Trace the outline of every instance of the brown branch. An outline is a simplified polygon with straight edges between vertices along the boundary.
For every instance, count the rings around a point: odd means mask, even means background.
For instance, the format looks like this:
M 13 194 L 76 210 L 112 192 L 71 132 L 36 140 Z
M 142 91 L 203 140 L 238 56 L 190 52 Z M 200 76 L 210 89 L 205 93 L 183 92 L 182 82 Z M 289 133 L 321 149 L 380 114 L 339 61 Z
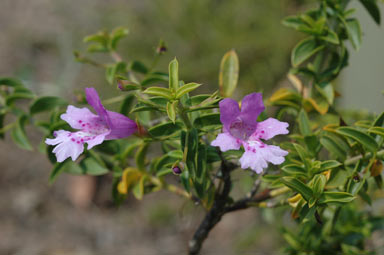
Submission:
M 225 212 L 225 207 L 228 200 L 229 195 L 232 184 L 230 174 L 231 171 L 237 167 L 234 164 L 230 163 L 223 159 L 222 160 L 221 169 L 222 177 L 221 177 L 224 184 L 221 193 L 219 190 L 215 195 L 214 201 L 211 208 L 208 212 L 196 231 L 193 236 L 189 243 L 189 254 L 194 255 L 199 254 L 202 244 L 207 237 L 209 233 L 212 229 L 221 219 Z
M 215 195 L 213 204 L 211 208 L 207 213 L 203 220 L 197 229 L 189 243 L 189 255 L 195 255 L 199 254 L 203 243 L 212 229 L 221 219 L 224 214 L 231 212 L 248 208 L 256 204 L 277 196 L 290 190 L 286 187 L 272 190 L 268 189 L 256 194 L 261 184 L 261 175 L 257 178 L 251 190 L 246 197 L 228 205 L 227 204 L 229 200 L 229 195 L 232 183 L 230 174 L 232 170 L 236 169 L 238 166 L 225 160 L 220 151 L 219 154 L 222 161 L 220 170 L 221 174 L 221 180 L 223 184 L 218 187 L 224 186 L 218 189 Z
M 227 213 L 235 211 L 249 208 L 252 204 L 259 203 L 269 199 L 272 198 L 271 194 L 269 189 L 267 189 L 254 196 L 256 197 L 250 198 L 245 198 L 237 201 L 231 205 L 225 208 L 225 213 Z

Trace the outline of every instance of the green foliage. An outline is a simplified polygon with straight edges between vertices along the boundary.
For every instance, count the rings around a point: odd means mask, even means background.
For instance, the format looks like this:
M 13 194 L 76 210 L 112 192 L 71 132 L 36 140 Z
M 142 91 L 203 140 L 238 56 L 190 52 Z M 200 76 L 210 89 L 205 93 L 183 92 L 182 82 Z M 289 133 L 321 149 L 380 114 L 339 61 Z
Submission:
M 238 57 L 235 51 L 231 50 L 224 55 L 221 61 L 220 67 L 219 78 L 219 82 L 220 92 L 221 96 L 225 97 L 229 97 L 232 95 L 236 88 L 238 80 L 239 70 L 239 62 Z

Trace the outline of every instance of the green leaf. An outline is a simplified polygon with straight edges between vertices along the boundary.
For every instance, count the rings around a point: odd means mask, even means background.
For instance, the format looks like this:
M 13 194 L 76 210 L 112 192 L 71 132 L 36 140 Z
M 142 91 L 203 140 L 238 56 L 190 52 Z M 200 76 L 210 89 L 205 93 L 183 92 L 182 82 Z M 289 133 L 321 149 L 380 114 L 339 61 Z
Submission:
M 384 122 L 384 112 L 383 112 L 378 116 L 377 117 L 373 123 L 373 126 L 383 126 Z
M 340 42 L 338 36 L 334 31 L 330 30 L 328 30 L 327 33 L 327 35 L 323 36 L 319 36 L 319 38 L 323 40 L 337 45 L 341 43 Z
M 124 62 L 119 62 L 117 63 L 112 65 L 108 65 L 106 69 L 105 77 L 109 84 L 113 84 L 117 75 L 122 74 L 124 75 L 126 72 L 126 63 Z
M 341 166 L 343 164 L 335 160 L 328 160 L 326 161 L 321 162 L 320 170 L 316 172 L 318 173 Z
M 292 51 L 291 60 L 293 66 L 296 67 L 312 56 L 316 53 L 324 48 L 324 45 L 319 45 L 313 37 L 309 37 L 299 42 Z
M 336 188 L 344 186 L 347 181 L 350 177 L 348 172 L 341 168 L 334 168 L 331 172 L 330 178 L 329 179 L 327 183 L 327 188 Z
M 45 97 L 41 97 L 34 101 L 30 107 L 30 113 L 33 115 L 42 112 L 46 111 L 50 111 L 57 107 L 61 107 L 66 105 L 68 104 L 64 99 L 57 97 L 47 96 Z
M 198 129 L 205 129 L 209 128 L 213 126 L 221 126 L 220 115 L 219 113 L 212 113 L 204 115 L 203 115 L 196 118 L 193 123 L 193 126 Z
M 14 78 L 2 77 L 4 78 L 0 78 L 0 85 L 3 85 L 11 87 L 23 87 L 23 85 L 20 80 Z
M 293 177 L 282 177 L 281 180 L 282 183 L 293 190 L 301 194 L 303 198 L 307 201 L 309 201 L 309 200 L 313 195 L 312 189 L 298 179 Z
M 134 196 L 137 198 L 135 199 L 141 200 L 143 198 L 144 194 L 145 183 L 148 179 L 148 176 L 144 175 L 142 177 L 141 175 L 140 181 L 134 186 L 132 191 Z
M 330 105 L 332 105 L 334 100 L 334 91 L 333 87 L 331 83 L 324 83 L 326 84 L 316 85 L 315 86 L 317 90 L 327 101 Z
M 198 134 L 197 129 L 193 128 L 187 132 L 185 138 L 185 147 L 183 148 L 185 153 L 186 153 L 186 165 L 192 180 L 196 178 L 197 159 L 198 147 Z
M 160 87 L 151 87 L 142 92 L 144 93 L 153 95 L 158 96 L 169 99 L 173 99 L 173 96 L 171 90 L 166 88 Z
M 361 144 L 367 149 L 372 152 L 376 152 L 378 148 L 378 145 L 373 137 L 370 136 L 355 128 L 351 127 L 340 127 L 335 131 L 340 134 L 348 137 L 354 140 L 355 140 Z
M 313 155 L 317 155 L 317 154 L 321 149 L 321 145 L 320 143 L 317 135 L 309 135 L 304 137 L 304 141 L 308 149 L 312 154 Z
M 33 150 L 32 146 L 29 141 L 24 128 L 25 125 L 28 120 L 28 117 L 25 115 L 21 115 L 23 116 L 20 116 L 16 123 L 15 127 L 13 128 L 11 132 L 11 136 L 16 145 L 17 145 L 21 148 L 27 150 Z
M 216 147 L 209 146 L 208 148 L 207 146 L 207 163 L 212 163 L 216 162 L 221 161 L 221 159 L 216 148 Z
M 298 235 L 295 234 L 295 235 L 289 232 L 285 229 L 283 229 L 283 237 L 288 244 L 294 249 L 296 250 L 300 250 L 302 246 L 301 243 L 301 239 L 300 241 Z
M 319 198 L 320 196 L 323 192 L 325 185 L 327 181 L 325 176 L 323 174 L 319 174 L 315 176 L 313 182 L 313 193 L 316 198 Z
M 105 44 L 107 42 L 108 38 L 108 34 L 104 31 L 101 31 L 97 33 L 92 35 L 86 36 L 83 40 L 84 43 L 93 42 L 102 43 L 100 44 Z
M 362 37 L 360 25 L 358 20 L 356 19 L 349 19 L 345 21 L 344 22 L 345 26 L 350 40 L 355 50 L 359 50 L 359 49 L 361 45 Z
M 197 178 L 200 183 L 204 183 L 203 182 L 206 177 L 207 165 L 207 152 L 206 147 L 202 145 L 198 145 L 197 160 L 196 178 Z
M 342 139 L 335 137 L 337 136 L 331 136 L 325 135 L 321 138 L 320 139 L 320 143 L 330 152 L 336 156 L 340 159 L 344 160 L 346 159 L 347 151 L 342 145 L 344 145 L 339 141 Z
M 335 192 L 325 191 L 321 196 L 318 202 L 320 203 L 318 204 L 337 203 L 347 203 L 352 201 L 356 198 L 351 194 L 346 192 Z
M 179 88 L 178 89 L 176 92 L 176 97 L 177 99 L 181 97 L 185 94 L 190 92 L 194 90 L 200 86 L 201 86 L 201 84 L 195 83 L 189 83 Z
M 298 119 L 299 127 L 301 134 L 305 136 L 310 135 L 311 135 L 312 131 L 311 130 L 310 123 L 307 115 L 305 111 L 303 109 L 299 112 Z
M 64 170 L 65 163 L 69 162 L 70 161 L 65 161 L 61 163 L 56 163 L 54 166 L 53 170 L 52 170 L 50 175 L 49 178 L 49 183 L 51 184 L 55 183 L 54 182 L 57 178 Z
M 82 169 L 80 174 L 92 175 L 95 176 L 107 174 L 109 171 L 109 169 L 99 163 L 95 158 L 89 157 L 81 161 L 79 165 L 80 165 L 81 169 Z M 69 172 L 70 172 L 70 170 L 66 171 Z
M 180 176 L 181 182 L 186 191 L 190 193 L 191 189 L 190 188 L 190 183 L 189 172 L 187 170 L 183 170 L 183 171 Z
M 169 151 L 167 154 L 168 156 L 176 159 L 180 159 L 180 161 L 183 157 L 183 152 L 180 150 L 171 150 L 173 151 Z
M 210 109 L 215 108 L 219 108 L 218 103 L 222 98 L 217 96 L 217 90 L 216 92 L 210 95 L 199 95 L 190 97 L 187 101 L 187 104 L 192 106 L 187 110 L 190 112 L 194 111 Z
M 107 52 L 108 50 L 108 45 L 109 37 L 108 33 L 104 31 L 101 31 L 97 33 L 92 35 L 86 36 L 83 40 L 84 44 L 85 43 L 93 42 L 94 44 L 89 45 L 87 49 L 88 52 Z
M 351 180 L 351 185 L 350 185 L 348 190 L 351 194 L 355 196 L 359 193 L 361 189 L 364 185 L 366 181 L 365 179 L 362 180 L 358 182 L 353 181 L 355 180 Z
M 92 44 L 87 47 L 87 52 L 93 53 L 96 52 L 107 52 L 109 51 L 107 47 L 103 45 L 99 44 Z
M 299 156 L 302 161 L 305 165 L 306 169 L 310 169 L 309 161 L 308 161 L 310 158 L 308 153 L 301 145 L 294 143 L 293 145 Z
M 110 35 L 109 45 L 110 49 L 115 50 L 116 50 L 118 43 L 121 39 L 125 37 L 129 34 L 129 30 L 126 28 L 122 27 L 118 27 L 113 30 Z
M 384 122 L 384 112 L 383 112 L 379 115 L 378 115 L 372 125 L 372 127 L 379 127 L 383 126 Z M 370 132 L 369 130 L 367 131 L 371 133 L 370 135 L 374 138 L 376 138 L 377 134 L 373 133 L 375 132 Z
M 221 61 L 220 67 L 219 80 L 220 95 L 224 97 L 230 97 L 233 93 L 236 88 L 238 80 L 239 68 L 239 60 L 237 55 L 235 51 L 231 50 L 226 53 L 223 57 Z
M 179 74 L 178 67 L 178 62 L 176 58 L 170 62 L 169 67 L 169 89 L 173 91 L 177 91 L 179 87 L 179 81 L 178 72 Z
M 282 20 L 282 24 L 288 27 L 290 27 L 296 29 L 297 29 L 301 26 L 306 26 L 306 23 L 302 21 L 302 19 L 298 16 L 289 16 L 287 17 L 286 17 Z
M 26 92 L 22 93 L 23 92 L 19 93 L 14 93 L 10 95 L 5 98 L 6 100 L 6 105 L 9 106 L 16 100 L 27 99 L 33 99 L 35 96 L 31 93 Z
M 166 112 L 166 107 L 168 100 L 162 97 L 153 97 L 148 99 L 138 98 L 136 99 L 140 102 L 131 110 L 131 112 L 150 111 L 154 110 L 159 111 Z
M 153 72 L 155 73 L 148 74 L 147 73 L 146 78 L 141 81 L 141 85 L 144 86 L 145 86 L 157 83 L 168 83 L 169 79 L 168 74 L 157 72 Z
M 159 124 L 149 129 L 148 130 L 149 134 L 154 137 L 157 138 L 167 137 L 175 135 L 179 132 L 181 131 L 182 126 L 181 122 L 176 121 L 175 123 L 169 122 Z
M 284 173 L 290 176 L 299 177 L 307 177 L 308 173 L 306 169 L 299 165 L 295 164 L 290 164 L 283 166 L 281 169 Z
M 146 74 L 148 73 L 148 69 L 142 62 L 138 61 L 133 61 L 130 66 L 130 69 L 134 71 L 139 73 Z
M 381 21 L 380 10 L 375 0 L 359 0 L 361 3 L 369 13 L 374 20 L 379 26 Z
M 125 97 L 120 106 L 120 108 L 119 112 L 124 115 L 128 115 L 132 107 L 132 105 L 135 99 L 135 96 L 131 94 L 130 94 Z
M 383 137 L 384 137 L 384 128 L 382 127 L 372 127 L 368 129 L 368 132 L 374 134 L 379 135 Z
M 135 155 L 135 159 L 137 167 L 140 171 L 145 171 L 146 156 L 149 145 L 148 143 L 142 143 L 144 144 L 140 145 Z
M 174 102 L 168 102 L 167 105 L 166 110 L 167 108 L 167 114 L 170 120 L 174 123 L 175 123 L 176 119 L 176 114 L 177 108 L 176 110 L 177 104 L 180 102 L 176 101 L 172 101 Z

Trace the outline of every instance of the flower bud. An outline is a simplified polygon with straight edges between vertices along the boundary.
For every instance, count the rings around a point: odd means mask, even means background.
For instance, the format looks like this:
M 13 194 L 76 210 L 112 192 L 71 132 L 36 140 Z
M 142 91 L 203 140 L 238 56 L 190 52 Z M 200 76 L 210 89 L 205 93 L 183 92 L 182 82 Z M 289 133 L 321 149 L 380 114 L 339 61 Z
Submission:
M 164 41 L 162 40 L 160 40 L 159 44 L 156 49 L 156 53 L 160 55 L 164 54 L 167 50 L 167 48 Z
M 176 175 L 180 175 L 182 172 L 181 168 L 179 166 L 175 166 L 172 168 L 172 172 Z

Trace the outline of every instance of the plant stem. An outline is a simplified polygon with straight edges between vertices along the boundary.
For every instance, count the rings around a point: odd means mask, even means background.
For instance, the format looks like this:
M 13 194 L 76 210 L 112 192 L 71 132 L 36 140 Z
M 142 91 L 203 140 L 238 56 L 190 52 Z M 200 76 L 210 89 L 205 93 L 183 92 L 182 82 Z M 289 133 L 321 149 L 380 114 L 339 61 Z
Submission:
M 170 184 L 164 184 L 164 188 L 169 191 L 181 196 L 183 196 L 189 199 L 191 199 L 192 198 L 191 194 L 190 194 L 184 190 L 174 185 Z
M 221 169 L 222 175 L 222 179 L 224 183 L 222 191 L 218 191 L 215 195 L 214 201 L 212 207 L 207 213 L 205 217 L 194 234 L 192 239 L 189 243 L 189 254 L 194 255 L 199 254 L 203 243 L 214 226 L 220 221 L 222 217 L 225 213 L 225 207 L 228 200 L 229 195 L 232 183 L 230 173 L 235 167 L 234 165 L 222 159 Z
M 178 106 L 179 111 L 179 115 L 186 126 L 188 130 L 192 129 L 193 126 L 189 118 L 187 113 L 186 112 L 184 107 L 182 106 L 184 105 L 179 104 L 179 108 Z
M 352 165 L 356 163 L 361 159 L 363 158 L 366 159 L 372 156 L 372 153 L 366 153 L 364 156 L 360 155 L 347 159 L 344 161 L 344 165 L 349 166 L 347 165 Z M 376 156 L 382 158 L 380 157 L 384 157 L 384 150 L 381 150 L 377 152 Z
M 102 102 L 103 105 L 107 105 L 117 103 L 123 101 L 125 99 L 126 95 L 122 95 L 118 96 L 104 100 Z
M 115 62 L 122 62 L 123 60 L 121 56 L 115 51 L 111 51 L 110 54 L 112 58 L 113 58 Z

